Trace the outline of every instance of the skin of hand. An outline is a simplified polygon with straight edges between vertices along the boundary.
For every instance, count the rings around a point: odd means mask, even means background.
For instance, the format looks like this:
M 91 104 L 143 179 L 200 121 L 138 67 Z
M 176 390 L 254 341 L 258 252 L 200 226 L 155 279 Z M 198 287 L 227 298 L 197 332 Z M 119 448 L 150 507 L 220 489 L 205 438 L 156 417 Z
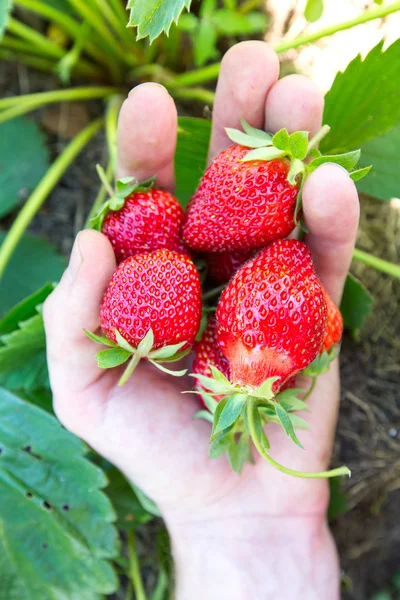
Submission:
M 116 263 L 110 243 L 101 233 L 88 230 L 78 234 L 66 273 L 44 305 L 48 360 L 55 411 L 62 424 L 114 464 L 158 504 L 170 532 L 176 568 L 176 597 L 180 600 L 194 600 L 198 597 L 262 600 L 316 599 L 335 600 L 339 599 L 339 571 L 337 555 L 325 518 L 329 496 L 327 481 L 297 479 L 276 471 L 258 456 L 255 465 L 246 465 L 241 477 L 231 471 L 226 458 L 208 459 L 209 423 L 191 419 L 199 407 L 196 398 L 180 393 L 192 387 L 191 381 L 167 376 L 148 364 L 140 364 L 131 380 L 122 388 L 117 387 L 120 370 L 102 371 L 97 366 L 94 357 L 97 347 L 82 333 L 84 328 L 95 331 L 99 328 L 99 306 Z M 213 114 L 210 160 L 229 143 L 224 127 L 239 127 L 242 116 L 253 126 L 274 132 L 285 126 L 290 131 L 307 130 L 312 136 L 322 125 L 323 95 L 310 80 L 297 74 L 278 79 L 279 68 L 278 57 L 264 42 L 242 42 L 229 50 L 222 61 Z M 327 163 L 316 170 L 305 183 L 302 202 L 309 232 L 306 241 L 312 250 L 316 269 L 331 297 L 339 304 L 354 245 L 359 215 L 359 201 L 354 184 L 342 167 Z M 133 175 L 140 180 L 158 174 L 158 185 L 174 192 L 173 160 L 177 133 L 177 112 L 173 100 L 162 86 L 148 82 L 133 89 L 121 108 L 118 127 L 118 176 Z M 268 425 L 273 458 L 291 468 L 307 471 L 325 470 L 329 463 L 339 403 L 339 366 L 336 360 L 328 373 L 320 377 L 309 402 L 309 431 L 298 432 L 305 450 L 296 448 L 277 425 Z

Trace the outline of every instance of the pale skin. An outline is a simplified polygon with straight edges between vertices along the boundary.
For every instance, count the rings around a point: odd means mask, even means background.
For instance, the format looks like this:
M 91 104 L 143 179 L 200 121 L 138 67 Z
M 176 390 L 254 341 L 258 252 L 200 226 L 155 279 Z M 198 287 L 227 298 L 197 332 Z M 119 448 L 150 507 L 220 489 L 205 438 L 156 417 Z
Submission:
M 247 465 L 240 477 L 231 471 L 226 459 L 208 460 L 209 423 L 191 419 L 199 406 L 195 397 L 180 394 L 192 386 L 190 379 L 175 379 L 142 362 L 125 387 L 116 387 L 121 370 L 99 371 L 93 356 L 99 348 L 83 334 L 83 328 L 95 331 L 99 328 L 99 306 L 116 264 L 111 245 L 103 235 L 94 231 L 80 232 L 62 280 L 44 306 L 49 365 L 55 412 L 63 425 L 113 463 L 158 504 L 170 532 L 176 569 L 176 600 L 214 599 L 247 600 L 337 600 L 339 596 L 339 565 L 337 552 L 325 518 L 329 495 L 327 481 L 294 478 L 275 470 L 259 456 L 254 466 Z M 277 55 L 264 42 L 244 42 L 233 47 L 223 59 L 214 108 L 209 160 L 230 143 L 223 128 L 240 126 L 242 116 L 252 125 L 273 132 L 285 126 L 289 131 L 308 130 L 312 136 L 321 126 L 324 96 L 310 80 L 295 74 L 277 81 L 279 69 Z M 304 212 L 309 231 L 306 240 L 313 253 L 315 267 L 331 297 L 339 304 L 354 245 L 359 215 L 359 201 L 353 182 L 342 168 L 329 163 L 318 168 L 307 181 L 303 193 Z M 150 83 L 134 88 L 122 106 L 118 128 L 118 176 L 136 176 L 140 181 L 157 173 L 158 185 L 174 192 L 173 159 L 176 141 L 177 113 L 173 100 L 162 86 Z M 324 470 L 329 466 L 339 401 L 339 364 L 336 360 L 328 373 L 321 377 L 309 401 L 310 411 L 306 415 L 311 430 L 298 432 L 305 450 L 298 449 L 275 424 L 267 427 L 274 459 L 292 468 L 304 471 Z

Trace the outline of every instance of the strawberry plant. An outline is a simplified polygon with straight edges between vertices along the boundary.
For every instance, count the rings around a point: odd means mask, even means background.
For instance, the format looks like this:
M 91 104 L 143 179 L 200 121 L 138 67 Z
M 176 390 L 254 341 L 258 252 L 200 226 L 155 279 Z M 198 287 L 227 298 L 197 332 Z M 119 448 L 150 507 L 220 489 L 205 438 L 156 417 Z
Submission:
M 61 427 L 53 415 L 41 307 L 62 275 L 65 260 L 52 245 L 25 232 L 67 169 L 94 136 L 105 129 L 109 159 L 86 225 L 102 231 L 111 242 L 118 264 L 101 306 L 101 332 L 86 332 L 93 341 L 106 347 L 96 354 L 100 368 L 127 367 L 120 381 L 124 385 L 141 359 L 169 374 L 182 375 L 186 370 L 168 364 L 193 351 L 192 385 L 203 405 L 195 416 L 209 422 L 212 459 L 227 453 L 232 468 L 239 473 L 253 458 L 251 439 L 259 453 L 275 467 L 293 475 L 300 474 L 275 462 L 263 425 L 278 423 L 296 445 L 301 445 L 295 431 L 308 425 L 296 412 L 302 410 L 319 374 L 327 371 L 338 350 L 344 326 L 357 332 L 372 309 L 372 295 L 349 273 L 340 310 L 327 295 L 315 273 L 309 251 L 301 241 L 283 241 L 297 226 L 308 227 L 302 216 L 302 188 L 308 176 L 320 164 L 333 161 L 347 169 L 361 192 L 386 201 L 397 195 L 397 147 L 400 140 L 398 90 L 399 40 L 384 50 L 381 42 L 363 59 L 357 56 L 335 80 L 325 99 L 324 129 L 311 140 L 305 132 L 268 134 L 243 123 L 243 130 L 227 130 L 233 144 L 206 167 L 211 125 L 208 119 L 180 116 L 175 162 L 176 188 L 174 197 L 151 180 L 139 183 L 127 177 L 111 183 L 116 175 L 116 121 L 124 97 L 132 85 L 149 80 L 160 82 L 187 109 L 213 105 L 213 84 L 220 70 L 219 55 L 235 41 L 264 33 L 269 19 L 257 2 L 169 0 L 164 2 L 129 0 L 127 9 L 120 0 L 57 0 L 6 0 L 0 3 L 0 59 L 54 75 L 54 90 L 0 99 L 0 215 L 3 231 L 0 235 L 0 508 L 0 596 L 35 599 L 68 598 L 97 599 L 118 590 L 118 574 L 129 578 L 139 600 L 145 598 L 137 561 L 136 527 L 160 516 L 157 506 L 110 464 Z M 104 115 L 91 121 L 50 163 L 46 140 L 35 122 L 25 115 L 53 103 L 104 101 Z M 400 10 L 400 1 L 376 5 L 352 19 L 280 41 L 275 47 L 278 54 Z M 356 248 L 353 259 L 399 279 L 400 267 Z M 168 566 L 160 556 L 154 598 L 165 598 L 168 585 Z M 324 2 L 307 1 L 305 19 L 314 23 L 323 14 Z M 311 390 L 296 389 L 293 377 L 301 372 L 312 378 Z M 304 477 L 347 474 L 344 467 L 325 473 L 300 473 Z M 246 193 L 236 193 L 243 181 Z

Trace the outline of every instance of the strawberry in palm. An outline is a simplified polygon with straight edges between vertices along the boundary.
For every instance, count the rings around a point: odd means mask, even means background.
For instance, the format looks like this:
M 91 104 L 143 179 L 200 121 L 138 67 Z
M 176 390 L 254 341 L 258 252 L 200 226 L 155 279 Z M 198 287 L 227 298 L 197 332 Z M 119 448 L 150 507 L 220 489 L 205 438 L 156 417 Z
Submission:
M 120 381 L 121 385 L 126 382 L 141 358 L 146 358 L 155 366 L 174 375 L 183 375 L 186 371 L 174 372 L 167 369 L 159 362 L 170 362 L 179 358 L 192 347 L 199 328 L 201 316 L 201 291 L 199 275 L 195 266 L 188 257 L 166 249 L 162 249 L 149 253 L 143 253 L 127 259 L 120 264 L 111 279 L 103 299 L 100 314 L 100 324 L 103 333 L 102 337 L 86 332 L 91 339 L 111 347 L 96 356 L 100 367 L 109 368 L 123 364 L 129 360 L 128 366 Z
M 273 136 L 263 131 L 255 129 L 242 120 L 245 133 L 232 129 L 226 129 L 228 135 L 234 144 L 221 152 L 207 170 L 189 204 L 187 218 L 183 231 L 184 242 L 191 249 L 204 252 L 246 251 L 263 247 L 275 240 L 287 237 L 298 222 L 301 211 L 301 189 L 308 175 L 324 162 L 337 162 L 351 171 L 359 160 L 360 152 L 356 151 L 341 155 L 322 156 L 314 147 L 329 130 L 326 126 L 309 142 L 307 132 L 296 132 L 290 135 L 284 128 Z M 363 170 L 352 173 L 355 179 L 361 178 L 368 171 Z

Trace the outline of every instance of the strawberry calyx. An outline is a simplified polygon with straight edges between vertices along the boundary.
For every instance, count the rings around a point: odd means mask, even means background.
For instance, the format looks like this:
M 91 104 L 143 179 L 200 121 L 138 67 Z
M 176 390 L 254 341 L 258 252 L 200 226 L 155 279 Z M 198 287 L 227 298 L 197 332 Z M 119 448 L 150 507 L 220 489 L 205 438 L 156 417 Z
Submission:
M 180 377 L 186 374 L 187 369 L 176 371 L 170 370 L 160 363 L 168 363 L 178 361 L 190 352 L 190 348 L 182 349 L 188 345 L 186 341 L 154 349 L 154 334 L 151 327 L 145 336 L 140 342 L 136 348 L 126 341 L 119 332 L 115 329 L 116 342 L 103 335 L 100 336 L 84 329 L 85 334 L 93 341 L 100 344 L 110 347 L 97 353 L 95 356 L 99 367 L 105 369 L 112 368 L 127 363 L 127 366 L 118 383 L 119 386 L 123 386 L 130 378 L 141 359 L 146 359 L 152 364 L 162 371 L 171 375 Z
M 227 452 L 233 471 L 240 473 L 246 462 L 254 463 L 251 447 L 251 440 L 258 451 L 274 468 L 293 476 L 305 478 L 327 478 L 351 473 L 346 466 L 329 471 L 317 472 L 305 472 L 295 471 L 276 462 L 270 455 L 271 446 L 264 429 L 267 424 L 272 422 L 281 425 L 287 435 L 299 448 L 303 449 L 294 429 L 307 429 L 308 425 L 306 421 L 294 413 L 307 410 L 306 398 L 308 395 L 303 388 L 291 388 L 278 393 L 272 390 L 278 377 L 271 377 L 255 388 L 233 385 L 215 366 L 210 365 L 212 377 L 197 374 L 190 374 L 208 391 L 196 390 L 201 396 L 209 412 L 202 410 L 195 414 L 193 418 L 202 418 L 212 423 L 210 442 L 210 458 L 216 458 Z M 214 396 L 224 396 L 217 402 Z
M 300 131 L 289 134 L 286 128 L 281 129 L 274 135 L 250 126 L 245 120 L 241 118 L 241 123 L 244 131 L 230 128 L 225 129 L 228 136 L 233 142 L 252 149 L 241 160 L 241 162 L 258 161 L 267 161 L 284 158 L 290 161 L 290 167 L 287 178 L 290 185 L 299 185 L 299 191 L 297 198 L 294 219 L 295 225 L 301 225 L 305 229 L 304 223 L 300 223 L 299 218 L 302 206 L 302 190 L 307 177 L 319 166 L 325 163 L 335 163 L 346 169 L 353 180 L 358 181 L 368 174 L 372 166 L 354 170 L 361 156 L 361 150 L 356 150 L 340 154 L 328 154 L 324 155 L 315 147 L 331 129 L 328 125 L 324 125 L 310 141 L 308 131 Z
M 121 210 L 125 204 L 125 200 L 133 193 L 138 192 L 146 192 L 153 188 L 156 178 L 155 176 L 152 177 L 142 182 L 138 182 L 135 177 L 126 177 L 116 180 L 115 189 L 112 188 L 103 169 L 100 165 L 96 165 L 97 172 L 101 181 L 108 193 L 109 197 L 101 206 L 98 213 L 90 222 L 92 228 L 101 231 L 104 220 L 108 212 Z

